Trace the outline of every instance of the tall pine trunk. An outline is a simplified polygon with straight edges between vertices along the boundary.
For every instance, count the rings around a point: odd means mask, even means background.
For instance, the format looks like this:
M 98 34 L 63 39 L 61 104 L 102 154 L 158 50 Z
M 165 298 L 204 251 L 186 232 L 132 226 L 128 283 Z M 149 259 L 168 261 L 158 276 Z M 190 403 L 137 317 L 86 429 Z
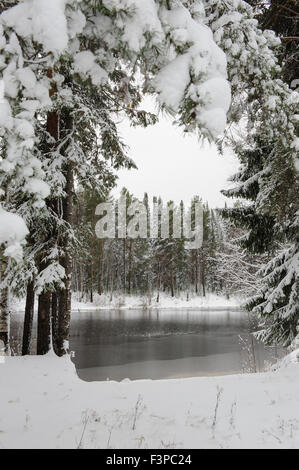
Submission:
M 64 254 L 59 263 L 65 268 L 64 288 L 59 290 L 58 313 L 58 324 L 57 341 L 56 343 L 57 347 L 56 351 L 57 355 L 61 356 L 69 352 L 69 336 L 71 312 L 71 292 L 72 270 L 72 259 L 70 251 L 70 241 L 67 235 L 65 239 L 63 248 Z M 70 226 L 72 225 L 73 207 L 73 172 L 72 163 L 68 163 L 66 174 L 66 196 L 63 202 L 63 211 L 64 219 Z
M 90 247 L 90 302 L 93 303 L 93 295 L 94 277 L 94 242 L 93 237 L 91 234 Z M 93 227 L 93 222 L 92 225 Z
M 160 264 L 158 266 L 158 270 L 157 287 L 157 293 L 156 302 L 158 303 L 160 300 L 160 293 L 161 283 L 161 279 Z
M 0 347 L 3 347 L 2 343 L 4 344 L 4 352 L 9 354 L 10 350 L 9 344 L 10 344 L 10 322 L 9 299 L 9 288 L 4 286 L 0 291 Z M 2 254 L 0 261 L 1 262 L 0 269 L 0 282 L 2 283 L 5 278 L 5 274 L 7 266 L 7 261 Z
M 50 350 L 51 344 L 51 292 L 47 291 L 43 291 L 38 298 L 38 317 L 37 340 L 37 354 L 40 355 L 46 354 Z
M 202 255 L 201 272 L 201 277 L 202 289 L 203 297 L 207 296 L 206 295 L 206 288 L 205 271 L 205 255 L 202 251 Z
M 30 354 L 30 349 L 32 337 L 32 331 L 34 312 L 34 302 L 35 298 L 34 289 L 34 280 L 32 280 L 27 283 L 26 299 L 23 334 L 22 351 L 22 355 L 26 355 Z
M 71 293 L 72 271 L 73 263 L 72 263 L 70 234 L 66 232 L 63 237 L 62 246 L 63 255 L 59 262 L 65 268 L 64 288 L 60 289 L 59 293 L 58 310 L 58 327 L 56 347 L 56 354 L 60 356 L 69 353 L 69 339 L 71 312 Z M 69 228 L 71 230 L 73 223 L 73 197 L 74 187 L 73 162 L 67 160 L 65 168 L 65 178 L 66 182 L 65 189 L 65 196 L 63 200 L 63 217 Z M 70 110 L 64 110 L 62 117 L 63 130 L 67 133 L 70 133 L 73 127 L 73 119 L 69 111 Z M 67 155 L 67 148 L 68 144 L 66 144 L 66 149 L 63 150 L 64 154 Z
M 0 340 L 4 345 L 4 352 L 9 354 L 10 347 L 9 349 L 10 340 L 9 336 L 10 322 L 9 299 L 9 291 L 7 287 L 6 287 L 1 290 L 0 295 Z M 0 346 L 1 347 L 1 342 Z
M 123 242 L 123 290 L 125 294 L 126 292 L 126 239 L 124 239 Z
M 51 331 L 54 350 L 56 352 L 58 348 L 57 344 L 58 340 L 58 323 L 59 303 L 59 296 L 57 292 L 57 290 L 56 290 L 52 292 L 51 305 Z
M 102 240 L 99 240 L 98 243 L 99 250 L 98 265 L 99 263 L 98 270 L 98 295 L 101 295 L 102 293 L 102 272 L 103 268 L 102 264 L 103 256 L 103 244 Z
M 171 249 L 171 254 L 170 271 L 170 283 L 171 297 L 174 297 L 174 281 L 173 264 L 173 252 Z
M 51 344 L 51 300 L 52 302 L 51 293 L 45 289 L 41 293 L 38 298 L 38 323 L 37 346 L 37 354 L 45 354 L 50 350 Z M 54 141 L 53 147 L 46 149 L 48 151 L 54 150 L 59 137 L 59 116 L 57 111 L 50 111 L 47 116 L 47 132 L 50 134 Z M 49 94 L 52 98 L 57 92 L 56 82 L 52 81 Z M 53 209 L 52 205 L 57 206 L 56 201 L 51 200 L 47 200 L 47 205 Z M 43 262 L 40 262 L 39 267 L 39 272 L 46 268 L 47 264 Z M 53 73 L 52 69 L 48 69 L 48 78 L 53 79 Z M 46 258 L 49 253 L 43 252 L 41 255 L 41 259 Z
M 198 260 L 198 250 L 196 250 L 195 255 L 195 293 L 198 294 L 199 292 L 198 284 L 199 284 L 199 269 Z
M 133 251 L 133 240 L 130 240 L 129 247 L 129 264 L 128 281 L 128 294 L 131 294 L 132 284 L 132 269 Z

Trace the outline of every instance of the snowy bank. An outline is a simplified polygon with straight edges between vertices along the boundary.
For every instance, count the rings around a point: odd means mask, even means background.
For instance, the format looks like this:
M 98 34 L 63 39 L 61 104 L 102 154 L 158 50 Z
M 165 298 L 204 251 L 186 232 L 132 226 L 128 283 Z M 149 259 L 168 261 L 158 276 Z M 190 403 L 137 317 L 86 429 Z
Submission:
M 284 366 L 274 372 L 228 376 L 154 381 L 84 382 L 77 377 L 74 366 L 68 358 L 59 358 L 49 354 L 45 356 L 9 357 L 0 366 L 0 448 L 7 448 L 295 448 L 299 448 L 299 365 L 297 355 L 293 355 Z
M 110 309 L 183 309 L 203 309 L 201 310 L 213 309 L 240 308 L 241 300 L 237 298 L 232 298 L 228 299 L 223 296 L 218 296 L 214 294 L 209 294 L 205 297 L 197 296 L 189 296 L 189 299 L 185 293 L 180 296 L 172 297 L 161 293 L 159 302 L 156 302 L 156 296 L 151 297 L 130 295 L 115 294 L 111 299 L 109 295 L 104 294 L 100 296 L 95 294 L 94 303 L 79 301 L 76 295 L 73 296 L 72 306 L 72 310 L 76 311 Z
M 109 294 L 94 295 L 94 301 L 90 302 L 86 300 L 82 300 L 78 294 L 73 294 L 72 301 L 72 311 L 77 312 L 83 311 L 119 309 L 197 309 L 202 310 L 215 309 L 240 309 L 244 299 L 233 297 L 229 299 L 223 296 L 218 296 L 214 294 L 209 294 L 205 297 L 197 296 L 191 296 L 187 299 L 187 294 L 171 298 L 169 295 L 161 294 L 159 302 L 156 302 L 156 296 L 151 297 L 132 295 L 115 294 L 112 298 Z M 12 310 L 15 312 L 24 312 L 25 306 L 25 299 L 20 300 L 14 299 L 12 302 Z M 37 303 L 35 303 L 35 312 L 37 309 Z

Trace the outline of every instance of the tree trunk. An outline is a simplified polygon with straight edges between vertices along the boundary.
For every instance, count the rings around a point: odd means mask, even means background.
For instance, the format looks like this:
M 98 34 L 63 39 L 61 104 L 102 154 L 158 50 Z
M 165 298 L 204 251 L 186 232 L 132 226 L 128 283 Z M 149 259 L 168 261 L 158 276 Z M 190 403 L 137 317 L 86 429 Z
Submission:
M 70 252 L 70 241 L 67 236 L 64 241 L 64 255 L 60 262 L 65 270 L 64 289 L 59 290 L 59 303 L 58 322 L 57 345 L 57 354 L 61 356 L 69 352 L 69 336 L 71 312 L 71 290 L 72 268 L 72 260 Z M 63 212 L 64 220 L 72 227 L 73 211 L 73 189 L 74 185 L 73 168 L 73 163 L 69 162 L 67 165 L 66 176 L 66 196 L 63 202 Z
M 133 248 L 133 240 L 130 240 L 129 249 L 129 264 L 128 281 L 128 294 L 131 294 L 131 290 L 132 276 L 132 266 Z
M 196 249 L 195 258 L 195 292 L 197 295 L 199 291 L 198 286 L 199 273 L 198 272 L 198 252 Z
M 93 264 L 94 252 L 94 247 L 93 242 L 91 239 L 90 250 L 90 256 L 91 254 L 90 261 L 90 302 L 93 303 L 93 292 L 94 274 L 94 268 Z
M 203 297 L 207 296 L 206 295 L 205 277 L 205 265 L 204 254 L 203 256 L 201 270 L 201 279 L 202 283 Z
M 125 294 L 126 292 L 126 239 L 124 239 L 123 242 L 123 288 Z
M 0 349 L 2 349 L 4 344 L 4 353 L 9 355 L 10 349 L 9 345 L 10 343 L 9 333 L 10 323 L 9 298 L 9 291 L 8 287 L 3 287 L 0 291 Z M 2 258 L 0 261 L 1 262 L 0 271 L 0 281 L 3 282 L 7 265 L 7 260 Z M 3 344 L 2 346 L 1 341 Z
M 23 336 L 22 349 L 22 355 L 26 355 L 30 354 L 30 350 L 32 337 L 32 331 L 34 312 L 34 303 L 35 299 L 34 286 L 34 280 L 28 282 L 27 286 L 26 299 L 25 311 L 24 322 Z
M 111 278 L 110 282 L 111 286 L 110 297 L 110 302 L 112 302 L 113 298 L 114 281 L 114 279 L 112 271 L 111 272 Z
M 38 320 L 37 343 L 37 354 L 40 355 L 46 354 L 50 349 L 51 343 L 51 292 L 45 289 L 39 294 L 38 299 Z M 49 261 L 39 261 L 39 273 L 40 273 L 49 266 Z M 47 253 L 45 250 L 41 255 L 41 257 L 46 257 Z M 49 201 L 46 202 L 49 203 Z
M 159 265 L 158 270 L 158 280 L 157 291 L 157 295 L 156 302 L 158 303 L 160 300 L 160 294 L 161 282 L 160 267 Z
M 174 297 L 174 284 L 173 267 L 173 259 L 171 259 L 170 268 L 170 281 L 171 293 L 171 297 Z M 171 254 L 172 256 L 172 253 Z
M 40 355 L 46 354 L 50 350 L 51 342 L 51 317 L 50 319 L 51 311 L 51 292 L 42 291 L 38 298 L 38 318 L 37 341 L 37 354 Z
M 58 324 L 59 304 L 59 296 L 56 290 L 52 293 L 51 306 L 51 322 L 52 332 L 51 330 L 54 350 L 57 355 L 58 347 Z
M 49 351 L 51 343 L 51 300 L 52 302 L 51 293 L 45 290 L 39 295 L 38 302 L 38 323 L 37 346 L 37 354 L 44 354 Z M 59 116 L 57 111 L 50 111 L 47 115 L 47 121 L 46 125 L 47 131 L 52 137 L 54 139 L 54 143 L 47 148 L 46 151 L 51 151 L 55 150 L 56 144 L 59 138 Z M 47 202 L 48 207 L 57 212 L 58 202 L 55 200 L 48 199 Z M 49 95 L 51 99 L 57 92 L 57 86 L 54 80 L 52 80 Z M 47 75 L 50 80 L 53 78 L 53 70 L 49 68 Z M 40 273 L 46 267 L 46 263 L 40 263 L 39 269 Z M 45 252 L 41 254 L 41 259 L 46 257 L 48 253 Z
M 93 303 L 93 285 L 94 277 L 93 260 L 93 251 L 91 248 L 91 254 L 90 271 L 90 302 Z
M 95 272 L 94 265 L 95 247 L 94 240 L 94 233 L 92 232 L 90 240 L 90 252 L 91 256 L 90 265 L 90 302 L 93 303 L 93 298 L 94 280 L 94 276 Z M 91 213 L 91 222 L 92 230 L 94 227 L 94 209 L 92 206 Z
M 65 196 L 62 200 L 62 217 L 67 226 L 59 239 L 59 245 L 61 248 L 62 255 L 59 262 L 65 271 L 64 283 L 64 287 L 57 290 L 58 302 L 57 300 L 58 309 L 55 335 L 55 351 L 58 356 L 62 356 L 69 352 L 69 335 L 71 311 L 71 293 L 72 271 L 72 262 L 70 240 L 70 233 L 73 223 L 73 195 L 74 187 L 73 162 L 69 160 L 68 149 L 70 141 L 66 140 L 66 144 L 61 150 L 62 155 L 65 157 L 65 161 L 63 170 L 65 178 Z M 60 133 L 63 138 L 67 138 L 73 129 L 73 117 L 68 109 L 64 109 L 61 113 L 60 118 Z
M 83 268 L 81 263 L 80 262 L 79 269 L 79 285 L 80 295 L 79 300 L 82 301 L 83 301 L 84 295 L 84 290 L 83 273 Z
M 102 240 L 99 240 L 99 256 L 98 260 L 99 264 L 98 269 L 98 294 L 101 295 L 102 293 L 102 271 L 103 267 L 102 266 L 103 248 L 103 244 Z
M 0 349 L 1 347 L 1 342 L 3 342 L 4 346 L 4 351 L 5 353 L 9 353 L 9 346 L 10 342 L 9 333 L 10 321 L 9 302 L 9 298 L 8 300 L 9 295 L 8 288 L 5 288 L 1 290 L 0 299 Z

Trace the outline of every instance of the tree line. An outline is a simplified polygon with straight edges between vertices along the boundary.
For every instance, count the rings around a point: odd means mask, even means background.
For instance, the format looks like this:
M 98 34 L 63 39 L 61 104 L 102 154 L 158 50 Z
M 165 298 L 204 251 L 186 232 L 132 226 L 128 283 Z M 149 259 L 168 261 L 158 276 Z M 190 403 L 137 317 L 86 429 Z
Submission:
M 160 232 L 158 238 L 134 238 L 127 236 L 123 238 L 97 238 L 95 232 L 96 217 L 95 213 L 99 200 L 98 195 L 92 191 L 80 190 L 77 195 L 76 200 L 75 218 L 76 234 L 80 242 L 81 249 L 76 251 L 73 258 L 73 291 L 78 293 L 78 299 L 93 302 L 95 295 L 109 294 L 111 301 L 114 295 L 119 293 L 146 296 L 159 303 L 161 291 L 172 297 L 183 294 L 187 297 L 194 295 L 205 296 L 210 292 L 228 297 L 232 295 L 247 296 L 257 291 L 259 283 L 256 273 L 264 260 L 264 256 L 248 254 L 240 246 L 239 242 L 246 235 L 246 231 L 236 228 L 222 217 L 220 209 L 211 209 L 206 202 L 203 206 L 203 242 L 201 247 L 193 249 L 186 248 L 186 237 L 174 238 L 172 231 L 172 214 L 170 210 L 169 225 L 170 238 L 163 238 Z M 128 204 L 137 200 L 128 190 L 122 189 Z M 148 197 L 146 193 L 142 201 L 150 214 Z M 194 197 L 193 202 L 200 201 L 199 197 Z M 159 202 L 159 197 L 153 199 Z M 181 201 L 180 207 L 185 206 Z

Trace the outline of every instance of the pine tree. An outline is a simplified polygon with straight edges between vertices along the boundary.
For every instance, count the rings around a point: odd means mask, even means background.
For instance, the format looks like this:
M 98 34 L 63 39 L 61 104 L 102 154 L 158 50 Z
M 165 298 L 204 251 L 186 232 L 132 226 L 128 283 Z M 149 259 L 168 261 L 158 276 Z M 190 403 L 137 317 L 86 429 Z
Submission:
M 232 179 L 238 186 L 223 193 L 228 196 L 246 198 L 249 204 L 225 211 L 224 215 L 229 217 L 234 221 L 235 225 L 249 230 L 248 236 L 242 242 L 243 246 L 255 253 L 271 253 L 272 260 L 259 272 L 264 282 L 258 294 L 248 302 L 248 308 L 259 314 L 262 321 L 262 330 L 258 335 L 268 344 L 279 343 L 288 346 L 294 341 L 297 333 L 299 316 L 297 291 L 298 287 L 298 272 L 296 268 L 298 261 L 298 200 L 297 196 L 298 180 L 298 123 L 296 113 L 299 97 L 298 93 L 288 88 L 298 72 L 298 63 L 296 59 L 296 37 L 291 40 L 299 6 L 292 5 L 286 19 L 285 8 L 289 8 L 285 2 L 272 1 L 269 6 L 260 8 L 259 4 L 253 1 L 262 28 L 272 27 L 278 34 L 283 36 L 282 46 L 276 51 L 281 66 L 275 65 L 270 71 L 268 63 L 260 64 L 257 78 L 247 74 L 246 83 L 252 88 L 247 90 L 250 98 L 248 115 L 250 126 L 249 133 L 234 143 L 235 152 L 239 156 L 242 165 L 239 172 Z M 282 75 L 287 83 L 281 80 Z M 250 13 L 253 18 L 253 9 Z M 271 32 L 265 31 L 268 36 Z

